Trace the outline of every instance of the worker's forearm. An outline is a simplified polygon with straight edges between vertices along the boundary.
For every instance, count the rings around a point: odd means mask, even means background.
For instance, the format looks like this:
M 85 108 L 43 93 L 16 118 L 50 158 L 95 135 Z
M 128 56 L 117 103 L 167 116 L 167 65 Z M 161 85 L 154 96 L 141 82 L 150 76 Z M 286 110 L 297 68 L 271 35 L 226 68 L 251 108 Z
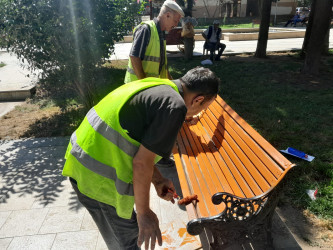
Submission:
M 152 166 L 147 165 L 142 162 L 137 163 L 133 162 L 133 183 L 134 193 L 136 208 L 138 214 L 146 213 L 149 209 L 149 199 L 150 187 L 154 170 L 154 167 Z
M 159 184 L 162 180 L 163 181 L 164 178 L 156 166 L 154 166 L 154 169 L 152 179 L 152 183 L 155 185 Z
M 142 60 L 138 57 L 130 56 L 130 58 L 132 65 L 134 71 L 138 79 L 143 79 L 147 76 L 146 75 L 143 68 L 142 64 Z

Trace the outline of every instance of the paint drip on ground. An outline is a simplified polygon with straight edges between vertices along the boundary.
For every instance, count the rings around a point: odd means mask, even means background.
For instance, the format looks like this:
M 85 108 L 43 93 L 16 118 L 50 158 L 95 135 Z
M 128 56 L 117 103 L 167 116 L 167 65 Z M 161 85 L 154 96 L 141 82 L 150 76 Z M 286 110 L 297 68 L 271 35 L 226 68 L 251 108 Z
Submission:
M 173 250 L 184 249 L 182 250 L 189 249 L 191 249 L 186 247 L 192 244 L 196 245 L 201 246 L 201 244 L 196 237 L 189 234 L 186 230 L 186 226 L 184 223 L 184 227 L 175 226 L 174 223 L 170 223 L 165 231 L 162 232 L 162 234 L 163 244 L 161 248 L 165 250 Z

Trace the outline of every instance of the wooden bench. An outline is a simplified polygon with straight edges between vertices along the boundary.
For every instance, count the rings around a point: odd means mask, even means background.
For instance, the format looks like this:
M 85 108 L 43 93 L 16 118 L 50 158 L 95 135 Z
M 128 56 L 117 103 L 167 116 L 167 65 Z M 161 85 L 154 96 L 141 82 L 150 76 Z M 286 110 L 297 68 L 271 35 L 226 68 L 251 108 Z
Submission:
M 193 202 L 185 207 L 190 220 L 187 225 L 187 231 L 192 235 L 197 235 L 206 230 L 212 234 L 213 240 L 210 245 L 215 249 L 220 249 L 234 242 L 243 243 L 261 236 L 268 245 L 273 245 L 270 233 L 272 216 L 278 200 L 278 185 L 289 170 L 294 166 L 248 124 L 218 96 L 215 102 L 197 119 L 190 122 L 185 122 L 178 135 L 176 145 L 173 151 L 178 175 L 181 186 L 183 197 L 197 193 L 199 202 Z

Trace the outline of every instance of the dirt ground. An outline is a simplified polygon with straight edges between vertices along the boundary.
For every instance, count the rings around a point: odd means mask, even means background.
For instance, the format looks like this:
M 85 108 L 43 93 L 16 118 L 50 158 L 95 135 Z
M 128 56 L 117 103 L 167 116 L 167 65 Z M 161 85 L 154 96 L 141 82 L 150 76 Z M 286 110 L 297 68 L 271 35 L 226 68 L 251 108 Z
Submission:
M 64 111 L 57 107 L 53 107 L 41 109 L 37 104 L 26 103 L 0 118 L 0 140 L 5 140 L 32 137 L 59 136 L 63 136 L 70 135 L 69 130 L 64 132 L 62 119 L 67 119 Z M 304 249 L 333 249 L 333 222 L 321 220 L 308 212 L 299 210 L 287 205 L 277 208 L 278 213 L 289 228 L 300 245 Z M 297 77 L 290 76 L 295 84 L 303 85 L 303 87 L 312 88 L 316 88 L 320 86 L 322 88 L 329 88 L 333 82 L 330 76 L 333 74 L 329 70 L 326 77 L 321 77 L 320 83 L 315 77 L 298 75 Z M 247 55 L 231 57 L 228 60 L 259 60 Z M 273 53 L 268 60 L 275 60 Z M 289 55 L 285 54 L 285 60 L 288 60 Z
M 304 250 L 326 249 L 325 250 L 333 249 L 333 222 L 329 221 L 321 220 L 312 214 L 307 210 L 303 211 L 298 210 L 288 205 L 284 205 L 276 209 L 278 214 L 287 226 L 300 246 Z

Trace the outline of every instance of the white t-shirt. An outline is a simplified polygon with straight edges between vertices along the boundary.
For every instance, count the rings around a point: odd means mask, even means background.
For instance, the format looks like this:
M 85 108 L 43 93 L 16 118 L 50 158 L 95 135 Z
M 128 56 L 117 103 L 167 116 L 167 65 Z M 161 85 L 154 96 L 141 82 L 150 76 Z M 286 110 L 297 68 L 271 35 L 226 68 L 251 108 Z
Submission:
M 218 42 L 216 38 L 216 34 L 218 30 L 217 28 L 215 31 L 213 26 L 212 34 L 209 40 L 209 42 L 213 43 L 217 43 Z M 206 29 L 204 32 L 204 33 L 207 37 L 209 30 L 210 29 Z M 221 39 L 222 31 L 219 35 L 219 39 Z

